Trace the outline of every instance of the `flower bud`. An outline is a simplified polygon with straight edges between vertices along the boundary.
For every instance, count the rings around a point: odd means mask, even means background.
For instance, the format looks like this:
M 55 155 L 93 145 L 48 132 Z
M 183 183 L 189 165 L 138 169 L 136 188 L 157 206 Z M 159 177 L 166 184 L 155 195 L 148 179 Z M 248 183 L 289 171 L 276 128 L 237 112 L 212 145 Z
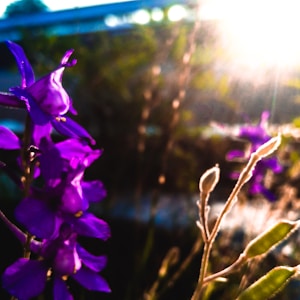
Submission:
M 259 156 L 261 158 L 265 157 L 273 153 L 279 146 L 281 142 L 281 136 L 279 133 L 277 136 L 272 138 L 268 141 L 259 147 L 255 152 L 255 154 Z
M 207 170 L 201 177 L 199 183 L 199 188 L 200 192 L 208 194 L 212 192 L 214 189 L 219 180 L 220 174 L 220 170 L 218 165 L 215 165 L 215 166 Z

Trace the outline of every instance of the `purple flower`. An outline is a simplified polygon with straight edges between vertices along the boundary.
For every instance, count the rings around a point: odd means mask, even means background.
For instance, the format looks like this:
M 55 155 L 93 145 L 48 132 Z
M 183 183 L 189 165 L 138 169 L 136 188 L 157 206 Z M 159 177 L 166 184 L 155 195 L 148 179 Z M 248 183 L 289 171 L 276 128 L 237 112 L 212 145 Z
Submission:
M 250 125 L 244 126 L 239 129 L 238 137 L 245 140 L 249 141 L 249 146 L 247 149 L 247 151 L 235 150 L 228 152 L 226 158 L 229 160 L 234 160 L 236 159 L 241 160 L 246 160 L 250 158 L 251 153 L 255 152 L 257 148 L 266 142 L 271 138 L 267 130 L 268 120 L 269 116 L 269 112 L 266 111 L 262 113 L 260 122 L 256 125 Z M 249 187 L 248 191 L 250 195 L 254 195 L 261 194 L 265 196 L 268 200 L 272 201 L 276 201 L 276 196 L 266 187 L 264 183 L 264 179 L 268 170 L 270 170 L 274 173 L 280 173 L 283 169 L 276 157 L 270 157 L 259 161 L 256 166 L 254 170 L 251 178 L 249 182 Z M 237 178 L 240 173 L 238 172 L 233 172 L 231 175 L 232 178 Z
M 28 197 L 22 200 L 15 210 L 15 214 L 18 221 L 25 226 L 28 231 L 39 238 L 54 238 L 57 236 L 59 228 L 63 222 L 67 222 L 73 225 L 75 229 L 80 235 L 107 240 L 110 236 L 110 230 L 108 224 L 104 221 L 98 218 L 93 214 L 87 211 L 78 211 L 75 215 L 70 208 L 69 212 L 63 211 L 65 207 L 61 208 L 61 195 L 57 195 L 49 190 L 48 192 L 34 192 Z M 72 198 L 70 202 L 75 201 Z
M 41 177 L 43 178 L 44 184 L 41 188 L 33 187 L 29 196 L 22 200 L 16 208 L 15 213 L 17 220 L 26 227 L 28 231 L 40 238 L 52 238 L 57 236 L 60 225 L 65 221 L 73 224 L 81 234 L 98 238 L 105 239 L 109 238 L 109 229 L 107 224 L 86 211 L 89 207 L 89 203 L 101 201 L 106 195 L 106 191 L 101 181 L 97 180 L 89 181 L 84 180 L 84 172 L 86 168 L 90 166 L 92 162 L 100 156 L 102 152 L 99 150 L 94 150 L 78 140 L 67 140 L 56 144 L 46 141 L 45 144 L 41 143 L 41 153 L 38 158 Z
M 27 300 L 39 295 L 44 289 L 48 279 L 53 279 L 53 299 L 74 299 L 70 293 L 67 284 L 68 277 L 71 277 L 87 289 L 102 292 L 110 292 L 110 289 L 105 279 L 98 274 L 106 265 L 106 256 L 95 256 L 91 254 L 83 248 L 77 242 L 77 233 L 73 231 L 72 226 L 64 223 L 60 228 L 59 236 L 55 239 L 45 240 L 37 254 L 41 257 L 37 260 L 32 260 L 24 258 L 19 259 L 6 269 L 2 277 L 3 286 L 14 296 L 21 300 Z
M 0 104 L 27 109 L 33 130 L 25 130 L 23 139 L 19 139 L 12 131 L 0 125 L 0 149 L 9 150 L 18 150 L 20 155 L 16 159 L 18 172 L 12 172 L 5 163 L 0 162 L 0 167 L 7 172 L 20 188 L 24 190 L 24 197 L 17 206 L 15 210 L 15 218 L 33 238 L 26 249 L 34 253 L 30 258 L 21 258 L 7 268 L 2 277 L 3 287 L 13 296 L 21 300 L 27 300 L 37 296 L 42 293 L 48 280 L 52 278 L 53 286 L 53 299 L 73 300 L 72 296 L 67 285 L 68 278 L 72 278 L 87 289 L 105 292 L 111 292 L 107 282 L 98 273 L 106 266 L 106 256 L 93 256 L 76 242 L 79 235 L 103 240 L 107 240 L 110 236 L 110 229 L 107 223 L 88 211 L 90 203 L 101 201 L 107 195 L 101 180 L 85 181 L 84 176 L 85 170 L 97 159 L 101 156 L 102 150 L 92 149 L 86 141 L 95 142 L 85 129 L 65 115 L 69 112 L 75 114 L 71 99 L 62 86 L 62 76 L 65 68 L 74 66 L 76 60 L 69 61 L 74 50 L 68 50 L 63 57 L 59 65 L 54 71 L 38 80 L 35 79 L 33 70 L 22 49 L 19 45 L 9 41 L 7 45 L 15 57 L 21 76 L 21 84 L 17 87 L 10 88 L 10 93 L 0 93 Z M 22 244 L 26 244 L 28 235 L 11 222 L 5 216 L 1 218 L 12 231 Z M 70 139 L 55 144 L 51 137 L 53 128 Z
M 19 150 L 21 147 L 21 143 L 17 135 L 14 133 L 9 129 L 3 126 L 0 126 L 0 149 L 9 150 Z
M 26 107 L 34 124 L 40 126 L 44 126 L 50 123 L 60 134 L 70 137 L 87 139 L 93 144 L 95 143 L 94 139 L 90 136 L 86 130 L 70 118 L 66 116 L 67 111 L 76 114 L 76 112 L 72 105 L 72 101 L 62 85 L 62 76 L 65 68 L 74 66 L 77 63 L 75 59 L 69 62 L 70 57 L 74 51 L 71 49 L 66 52 L 57 68 L 49 74 L 37 80 L 36 80 L 31 66 L 23 50 L 18 44 L 8 41 L 7 46 L 15 57 L 21 77 L 21 85 L 17 87 L 13 87 L 9 90 L 11 94 L 3 93 L 0 94 L 0 104 L 16 107 Z

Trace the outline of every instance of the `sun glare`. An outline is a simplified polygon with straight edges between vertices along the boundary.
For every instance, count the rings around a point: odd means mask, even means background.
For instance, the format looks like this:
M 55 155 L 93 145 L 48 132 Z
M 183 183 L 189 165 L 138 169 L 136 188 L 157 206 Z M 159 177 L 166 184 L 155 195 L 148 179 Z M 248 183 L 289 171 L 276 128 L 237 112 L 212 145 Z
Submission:
M 299 36 L 300 20 L 299 16 L 300 4 L 299 0 L 208 0 L 204 3 L 200 18 L 205 19 L 217 19 L 219 24 L 222 41 L 225 50 L 228 50 L 234 59 L 241 64 L 248 65 L 253 68 L 257 68 L 274 66 L 287 67 L 295 67 L 300 65 L 300 40 Z

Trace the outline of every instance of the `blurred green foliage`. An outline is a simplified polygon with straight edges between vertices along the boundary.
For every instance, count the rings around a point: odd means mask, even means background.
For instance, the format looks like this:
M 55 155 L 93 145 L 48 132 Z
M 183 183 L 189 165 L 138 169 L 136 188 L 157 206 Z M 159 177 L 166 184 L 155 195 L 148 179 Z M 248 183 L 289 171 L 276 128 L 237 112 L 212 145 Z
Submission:
M 40 27 L 38 36 L 25 30 L 21 43 L 38 77 L 54 69 L 67 49 L 75 48 L 74 56 L 78 61 L 76 66 L 64 72 L 63 83 L 72 98 L 78 113 L 74 118 L 90 132 L 97 142 L 97 146 L 104 149 L 104 155 L 88 169 L 86 175 L 103 180 L 110 198 L 134 192 L 139 187 L 146 194 L 158 188 L 157 180 L 162 170 L 162 166 L 166 166 L 166 183 L 160 188 L 162 193 L 178 193 L 193 194 L 198 192 L 198 182 L 200 174 L 217 163 L 222 171 L 220 183 L 222 185 L 220 199 L 225 198 L 233 183 L 228 179 L 232 166 L 224 157 L 232 145 L 232 139 L 213 132 L 207 137 L 203 134 L 211 121 L 235 123 L 241 122 L 245 112 L 243 103 L 254 106 L 257 102 L 251 103 L 253 86 L 241 83 L 232 85 L 230 76 L 213 72 L 213 66 L 216 59 L 222 57 L 222 50 L 217 46 L 213 31 L 202 28 L 195 41 L 197 46 L 190 62 L 190 67 L 185 88 L 185 96 L 178 110 L 179 116 L 173 129 L 170 125 L 174 116 L 173 104 L 179 92 L 179 79 L 185 67 L 182 60 L 188 46 L 188 37 L 194 24 L 180 23 L 136 27 L 130 30 L 92 33 L 88 34 L 58 37 L 49 35 Z M 104 295 L 102 299 L 139 299 L 145 290 L 155 281 L 160 264 L 170 247 L 176 245 L 181 249 L 181 262 L 188 254 L 198 234 L 197 228 L 182 228 L 175 233 L 164 229 L 120 220 L 106 220 L 111 224 L 114 239 L 109 246 L 110 257 L 107 272 L 113 291 L 112 295 Z M 244 236 L 236 238 L 237 231 L 228 233 L 221 232 L 216 242 L 222 254 L 222 260 L 219 252 L 213 252 L 213 260 L 210 267 L 212 271 L 217 271 L 228 264 L 239 252 Z M 167 290 L 161 299 L 173 299 L 175 294 L 179 299 L 187 299 L 191 296 L 198 273 L 201 252 L 171 289 Z M 234 274 L 229 285 L 216 282 L 207 299 L 234 299 L 240 280 L 239 275 Z M 263 274 L 274 261 L 274 255 L 270 254 L 268 263 L 261 265 L 258 261 L 254 266 Z M 258 117 L 263 109 L 270 107 L 270 96 L 266 102 L 261 101 L 262 94 L 256 94 L 259 102 Z M 138 145 L 141 139 L 140 129 L 142 122 L 145 127 L 143 134 L 145 145 L 144 151 L 139 150 Z M 82 290 L 79 299 L 96 299 L 97 295 L 84 296 Z M 148 107 L 148 118 L 142 119 L 144 108 Z M 165 157 L 166 149 L 170 140 L 172 146 Z M 112 205 L 113 201 L 104 201 L 101 205 Z M 144 261 L 143 270 L 140 269 L 141 257 Z M 231 234 L 224 241 L 222 234 Z M 255 272 L 248 266 L 251 270 L 248 281 Z M 298 160 L 299 155 L 294 154 L 293 160 Z M 151 96 L 148 100 L 145 95 L 150 92 Z M 16 71 L 14 63 L 10 67 Z M 244 93 L 240 95 L 240 85 Z
M 199 174 L 217 162 L 222 164 L 227 150 L 222 141 L 213 139 L 207 143 L 223 144 L 218 149 L 217 160 L 210 153 L 206 153 L 207 141 L 202 140 L 201 133 L 209 121 L 221 113 L 222 117 L 232 116 L 234 108 L 227 104 L 225 98 L 230 99 L 229 95 L 230 87 L 225 77 L 215 78 L 210 69 L 213 59 L 217 54 L 213 47 L 214 41 L 210 35 L 200 34 L 197 38 L 198 46 L 192 59 L 185 89 L 186 95 L 179 110 L 179 118 L 174 130 L 169 129 L 174 112 L 171 104 L 178 91 L 178 79 L 183 70 L 182 57 L 187 50 L 188 36 L 193 24 L 183 23 L 155 26 L 141 26 L 124 32 L 102 32 L 60 37 L 44 35 L 34 36 L 24 30 L 24 37 L 21 42 L 38 76 L 45 74 L 57 66 L 60 58 L 66 49 L 75 48 L 74 56 L 79 61 L 75 67 L 66 71 L 64 75 L 63 83 L 73 99 L 75 108 L 80 112 L 75 118 L 96 138 L 98 146 L 104 149 L 104 156 L 90 169 L 92 173 L 103 179 L 111 192 L 134 190 L 140 175 L 138 170 L 142 170 L 144 190 L 148 191 L 156 186 L 162 163 L 167 163 L 165 191 L 177 191 L 193 193 L 197 190 Z M 142 154 L 138 152 L 137 146 L 139 138 L 138 128 L 141 123 L 141 115 L 147 101 L 144 96 L 148 89 L 151 89 L 150 110 L 145 126 L 145 150 Z M 167 144 L 171 138 L 173 147 L 164 162 L 162 157 Z M 222 112 L 215 108 L 215 101 L 220 95 L 223 97 Z M 160 68 L 160 73 L 154 76 L 152 71 L 155 66 Z

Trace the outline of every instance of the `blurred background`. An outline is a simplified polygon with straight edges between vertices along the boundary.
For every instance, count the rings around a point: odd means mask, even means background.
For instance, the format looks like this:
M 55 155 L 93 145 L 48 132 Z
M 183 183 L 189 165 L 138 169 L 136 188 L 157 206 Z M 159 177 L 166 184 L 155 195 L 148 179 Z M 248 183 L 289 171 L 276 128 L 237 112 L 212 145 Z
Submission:
M 106 244 L 85 239 L 81 240 L 92 253 L 108 255 L 108 265 L 102 274 L 111 285 L 112 293 L 108 295 L 84 291 L 74 283 L 75 299 L 148 299 L 146 295 L 156 281 L 163 259 L 171 248 L 177 260 L 160 280 L 156 299 L 190 299 L 198 277 L 201 251 L 189 255 L 199 237 L 199 231 L 195 223 L 198 218 L 197 204 L 199 179 L 204 171 L 218 163 L 221 170 L 220 182 L 210 200 L 216 216 L 220 204 L 226 200 L 235 182 L 229 175 L 244 163 L 226 160 L 226 154 L 233 149 L 244 150 L 248 143 L 237 135 L 239 128 L 248 124 L 258 125 L 263 111 L 270 111 L 269 128 L 270 136 L 279 130 L 284 133 L 284 143 L 278 155 L 284 168 L 283 172 L 272 179 L 271 189 L 279 200 L 271 204 L 259 194 L 254 200 L 244 190 L 242 196 L 243 207 L 226 224 L 218 242 L 223 258 L 216 251 L 211 268 L 217 270 L 227 265 L 233 256 L 237 256 L 247 238 L 257 232 L 268 217 L 291 216 L 297 207 L 299 174 L 300 79 L 300 44 L 298 36 L 299 20 L 299 5 L 297 1 L 173 0 L 90 1 L 63 1 L 59 2 L 36 0 L 0 1 L 0 90 L 5 92 L 12 86 L 19 85 L 20 79 L 14 59 L 4 43 L 8 39 L 22 45 L 38 78 L 54 69 L 67 49 L 76 49 L 73 55 L 78 61 L 76 66 L 65 71 L 63 85 L 72 98 L 78 113 L 75 119 L 88 130 L 104 153 L 86 172 L 86 179 L 101 179 L 107 190 L 107 198 L 90 209 L 110 224 L 113 236 Z M 1 256 L 1 271 L 16 259 L 22 251 L 21 247 L 5 227 L 1 226 L 2 249 L 6 253 Z M 13 209 L 20 196 L 14 186 L 4 174 L 0 174 L 1 201 L 4 211 L 13 219 Z M 25 115 L 23 111 L 0 108 L 0 124 L 7 126 L 17 133 L 22 134 Z M 239 280 L 238 275 L 230 288 L 220 285 L 210 299 L 232 299 Z M 284 258 L 280 252 L 268 256 L 266 265 L 261 265 L 262 270 Z M 285 256 L 293 264 L 300 257 L 294 246 L 294 252 Z M 296 294 L 280 294 L 277 299 L 299 299 L 300 293 Z M 178 267 L 188 257 L 192 258 L 177 275 Z M 50 293 L 37 299 L 52 299 Z M 299 289 L 295 282 L 291 291 Z M 253 210 L 257 223 L 253 224 Z M 3 299 L 10 299 L 3 291 Z M 296 235 L 293 246 L 299 240 Z

